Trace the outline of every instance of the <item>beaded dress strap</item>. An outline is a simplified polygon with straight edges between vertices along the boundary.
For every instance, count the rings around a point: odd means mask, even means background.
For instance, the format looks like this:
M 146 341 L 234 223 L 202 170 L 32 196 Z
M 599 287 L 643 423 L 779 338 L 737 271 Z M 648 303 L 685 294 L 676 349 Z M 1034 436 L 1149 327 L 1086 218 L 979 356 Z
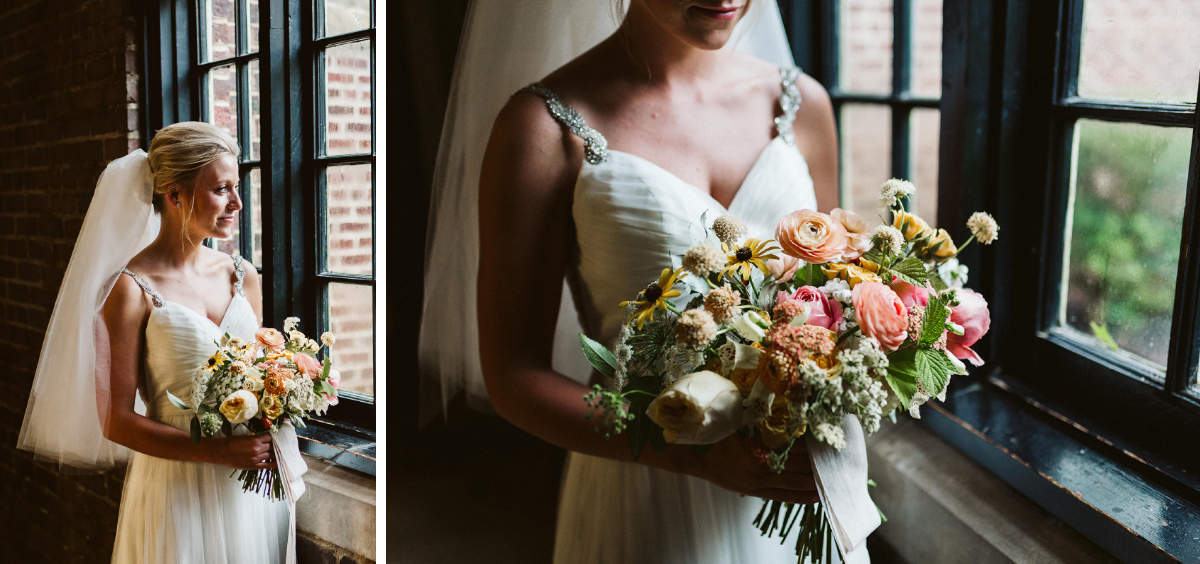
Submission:
M 236 276 L 235 286 L 234 284 L 236 294 L 244 296 L 243 287 L 243 281 L 245 274 L 245 270 L 242 264 L 243 258 L 239 255 L 233 256 Z
M 130 275 L 138 286 L 140 287 L 151 297 L 153 304 L 156 308 L 160 308 L 164 306 L 164 302 L 161 296 L 149 286 L 147 282 L 139 276 L 126 268 L 123 268 L 121 272 Z
M 796 83 L 800 74 L 800 69 L 796 67 L 780 68 L 783 91 L 779 101 L 783 114 L 774 118 L 778 133 L 788 146 L 794 146 L 794 136 L 793 127 L 796 113 L 802 100 Z
M 607 140 L 596 130 L 587 125 L 581 115 L 574 109 L 563 102 L 555 93 L 539 82 L 530 85 L 521 90 L 530 92 L 544 99 L 550 113 L 556 120 L 565 125 L 576 135 L 584 141 L 585 159 L 589 164 L 598 165 L 608 160 Z

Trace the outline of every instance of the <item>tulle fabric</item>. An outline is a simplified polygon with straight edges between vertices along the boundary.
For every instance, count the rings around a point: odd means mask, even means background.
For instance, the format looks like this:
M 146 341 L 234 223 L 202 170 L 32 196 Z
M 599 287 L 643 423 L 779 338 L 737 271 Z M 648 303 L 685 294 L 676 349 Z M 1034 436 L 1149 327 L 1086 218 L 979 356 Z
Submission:
M 112 563 L 124 564 L 255 564 L 283 562 L 287 548 L 289 515 L 286 502 L 271 501 L 261 495 L 242 492 L 240 481 L 230 476 L 233 470 L 221 465 L 164 459 L 134 452 L 126 475 Z M 204 316 L 170 300 L 152 310 L 145 330 L 146 372 L 143 392 L 147 398 L 147 417 L 187 432 L 192 413 L 174 407 L 167 398 L 166 391 L 187 400 L 196 370 L 216 349 L 216 343 L 225 332 L 252 341 L 259 322 L 245 297 L 237 293 L 219 325 Z
M 35 458 L 69 468 L 89 470 L 106 470 L 125 463 L 131 453 L 128 449 L 106 439 L 102 433 L 109 406 L 108 334 L 99 313 L 117 275 L 130 259 L 156 237 L 159 229 L 159 218 L 153 211 L 151 203 L 153 183 L 145 152 L 139 149 L 109 164 L 100 177 L 64 277 L 41 349 L 39 361 L 17 445 L 20 449 L 34 452 Z M 140 396 L 136 400 L 135 411 L 144 413 Z
M 425 297 L 419 347 L 420 369 L 420 421 L 422 426 L 441 412 L 450 400 L 465 391 L 468 405 L 483 412 L 490 409 L 480 367 L 475 290 L 478 260 L 478 183 L 483 154 L 496 116 L 512 94 L 582 54 L 615 31 L 623 14 L 614 14 L 610 0 L 477 0 L 470 3 L 459 48 L 434 176 L 426 254 Z M 778 8 L 773 0 L 757 0 L 738 25 L 727 47 L 746 52 L 784 68 L 794 64 Z M 580 326 L 569 289 L 565 285 L 555 342 L 553 366 L 560 373 L 585 376 L 590 370 L 578 348 Z

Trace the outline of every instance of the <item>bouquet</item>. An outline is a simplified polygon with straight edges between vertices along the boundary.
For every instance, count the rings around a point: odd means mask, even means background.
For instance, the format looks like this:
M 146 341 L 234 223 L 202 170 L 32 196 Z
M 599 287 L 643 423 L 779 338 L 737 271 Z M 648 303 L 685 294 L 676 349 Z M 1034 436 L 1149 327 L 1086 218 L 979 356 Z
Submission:
M 647 443 L 661 454 L 668 444 L 710 445 L 738 432 L 747 437 L 757 456 L 775 472 L 782 472 L 792 445 L 806 435 L 839 451 L 847 445 L 841 422 L 846 415 L 856 415 L 867 435 L 878 430 L 882 418 L 902 409 L 919 418 L 919 407 L 933 396 L 943 399 L 950 376 L 968 374 L 964 360 L 978 366 L 984 362 L 970 347 L 989 329 L 990 315 L 983 297 L 964 287 L 968 271 L 956 258 L 973 240 L 986 245 L 996 240 L 999 227 L 990 215 L 978 211 L 966 222 L 972 236 L 957 246 L 949 233 L 902 209 L 904 200 L 915 190 L 911 183 L 893 178 L 881 187 L 881 207 L 891 212 L 893 221 L 871 228 L 863 217 L 837 208 L 829 215 L 805 209 L 793 212 L 778 222 L 774 240 L 749 239 L 743 222 L 731 215 L 715 218 L 710 228 L 702 215 L 691 247 L 632 300 L 621 303 L 628 315 L 612 350 L 581 334 L 580 343 L 589 362 L 609 379 L 609 386 L 596 385 L 585 397 L 598 431 L 607 437 L 624 432 L 636 459 Z M 830 525 L 817 504 L 803 508 L 767 500 L 755 523 L 767 536 L 777 531 L 785 538 L 799 521 L 798 557 L 831 560 Z
M 226 334 L 216 343 L 217 349 L 207 361 L 196 370 L 191 390 L 190 404 L 168 392 L 169 399 L 175 406 L 195 413 L 190 428 L 192 440 L 198 444 L 201 438 L 214 438 L 218 432 L 233 437 L 233 428 L 243 426 L 252 433 L 275 432 L 286 418 L 299 427 L 304 427 L 303 419 L 313 412 L 322 416 L 331 405 L 337 405 L 341 374 L 332 367 L 328 355 L 320 362 L 316 356 L 322 349 L 334 345 L 335 337 L 327 332 L 320 336 L 320 344 L 296 329 L 300 319 L 291 316 L 285 320 L 284 333 L 272 328 L 259 328 L 252 343 Z M 284 499 L 285 493 L 278 469 L 236 471 L 245 491 L 253 490 L 273 499 Z

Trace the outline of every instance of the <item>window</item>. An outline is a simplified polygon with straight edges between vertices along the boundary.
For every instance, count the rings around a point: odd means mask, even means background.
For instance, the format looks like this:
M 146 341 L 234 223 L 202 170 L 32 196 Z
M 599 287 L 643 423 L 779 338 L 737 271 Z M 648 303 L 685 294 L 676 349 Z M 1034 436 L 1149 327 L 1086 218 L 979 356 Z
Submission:
M 260 269 L 263 283 L 264 325 L 281 327 L 285 316 L 301 317 L 301 330 L 313 336 L 329 330 L 338 338 L 330 353 L 343 378 L 339 402 L 310 434 L 322 434 L 317 449 L 340 443 L 356 456 L 322 453 L 348 465 L 373 473 L 375 369 L 374 332 L 379 320 L 375 313 L 375 60 L 376 28 L 374 0 L 172 0 L 147 7 L 145 136 L 170 123 L 189 120 L 207 120 L 233 135 L 242 147 L 239 162 L 243 203 L 237 234 L 232 240 L 206 242 L 222 251 L 247 257 Z M 349 434 L 335 439 L 322 433 Z

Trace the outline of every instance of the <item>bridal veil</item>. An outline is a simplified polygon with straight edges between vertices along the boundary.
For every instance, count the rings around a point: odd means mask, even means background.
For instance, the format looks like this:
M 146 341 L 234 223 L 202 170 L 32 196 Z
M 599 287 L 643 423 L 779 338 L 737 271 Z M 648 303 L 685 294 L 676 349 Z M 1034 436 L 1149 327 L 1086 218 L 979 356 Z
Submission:
M 481 410 L 491 409 L 481 373 L 476 316 L 476 279 L 479 254 L 477 205 L 481 162 L 494 120 L 511 95 L 590 49 L 615 31 L 624 13 L 608 0 L 473 0 L 469 6 L 459 47 L 434 175 L 427 237 L 424 307 L 419 346 L 421 410 L 420 419 L 422 426 L 445 409 L 449 401 L 465 390 L 468 405 Z M 794 65 L 776 0 L 755 0 L 737 27 L 727 48 L 739 49 L 782 67 Z M 569 290 L 565 283 L 554 348 L 554 369 L 567 375 L 586 375 L 591 369 L 580 352 L 576 335 L 581 331 Z

